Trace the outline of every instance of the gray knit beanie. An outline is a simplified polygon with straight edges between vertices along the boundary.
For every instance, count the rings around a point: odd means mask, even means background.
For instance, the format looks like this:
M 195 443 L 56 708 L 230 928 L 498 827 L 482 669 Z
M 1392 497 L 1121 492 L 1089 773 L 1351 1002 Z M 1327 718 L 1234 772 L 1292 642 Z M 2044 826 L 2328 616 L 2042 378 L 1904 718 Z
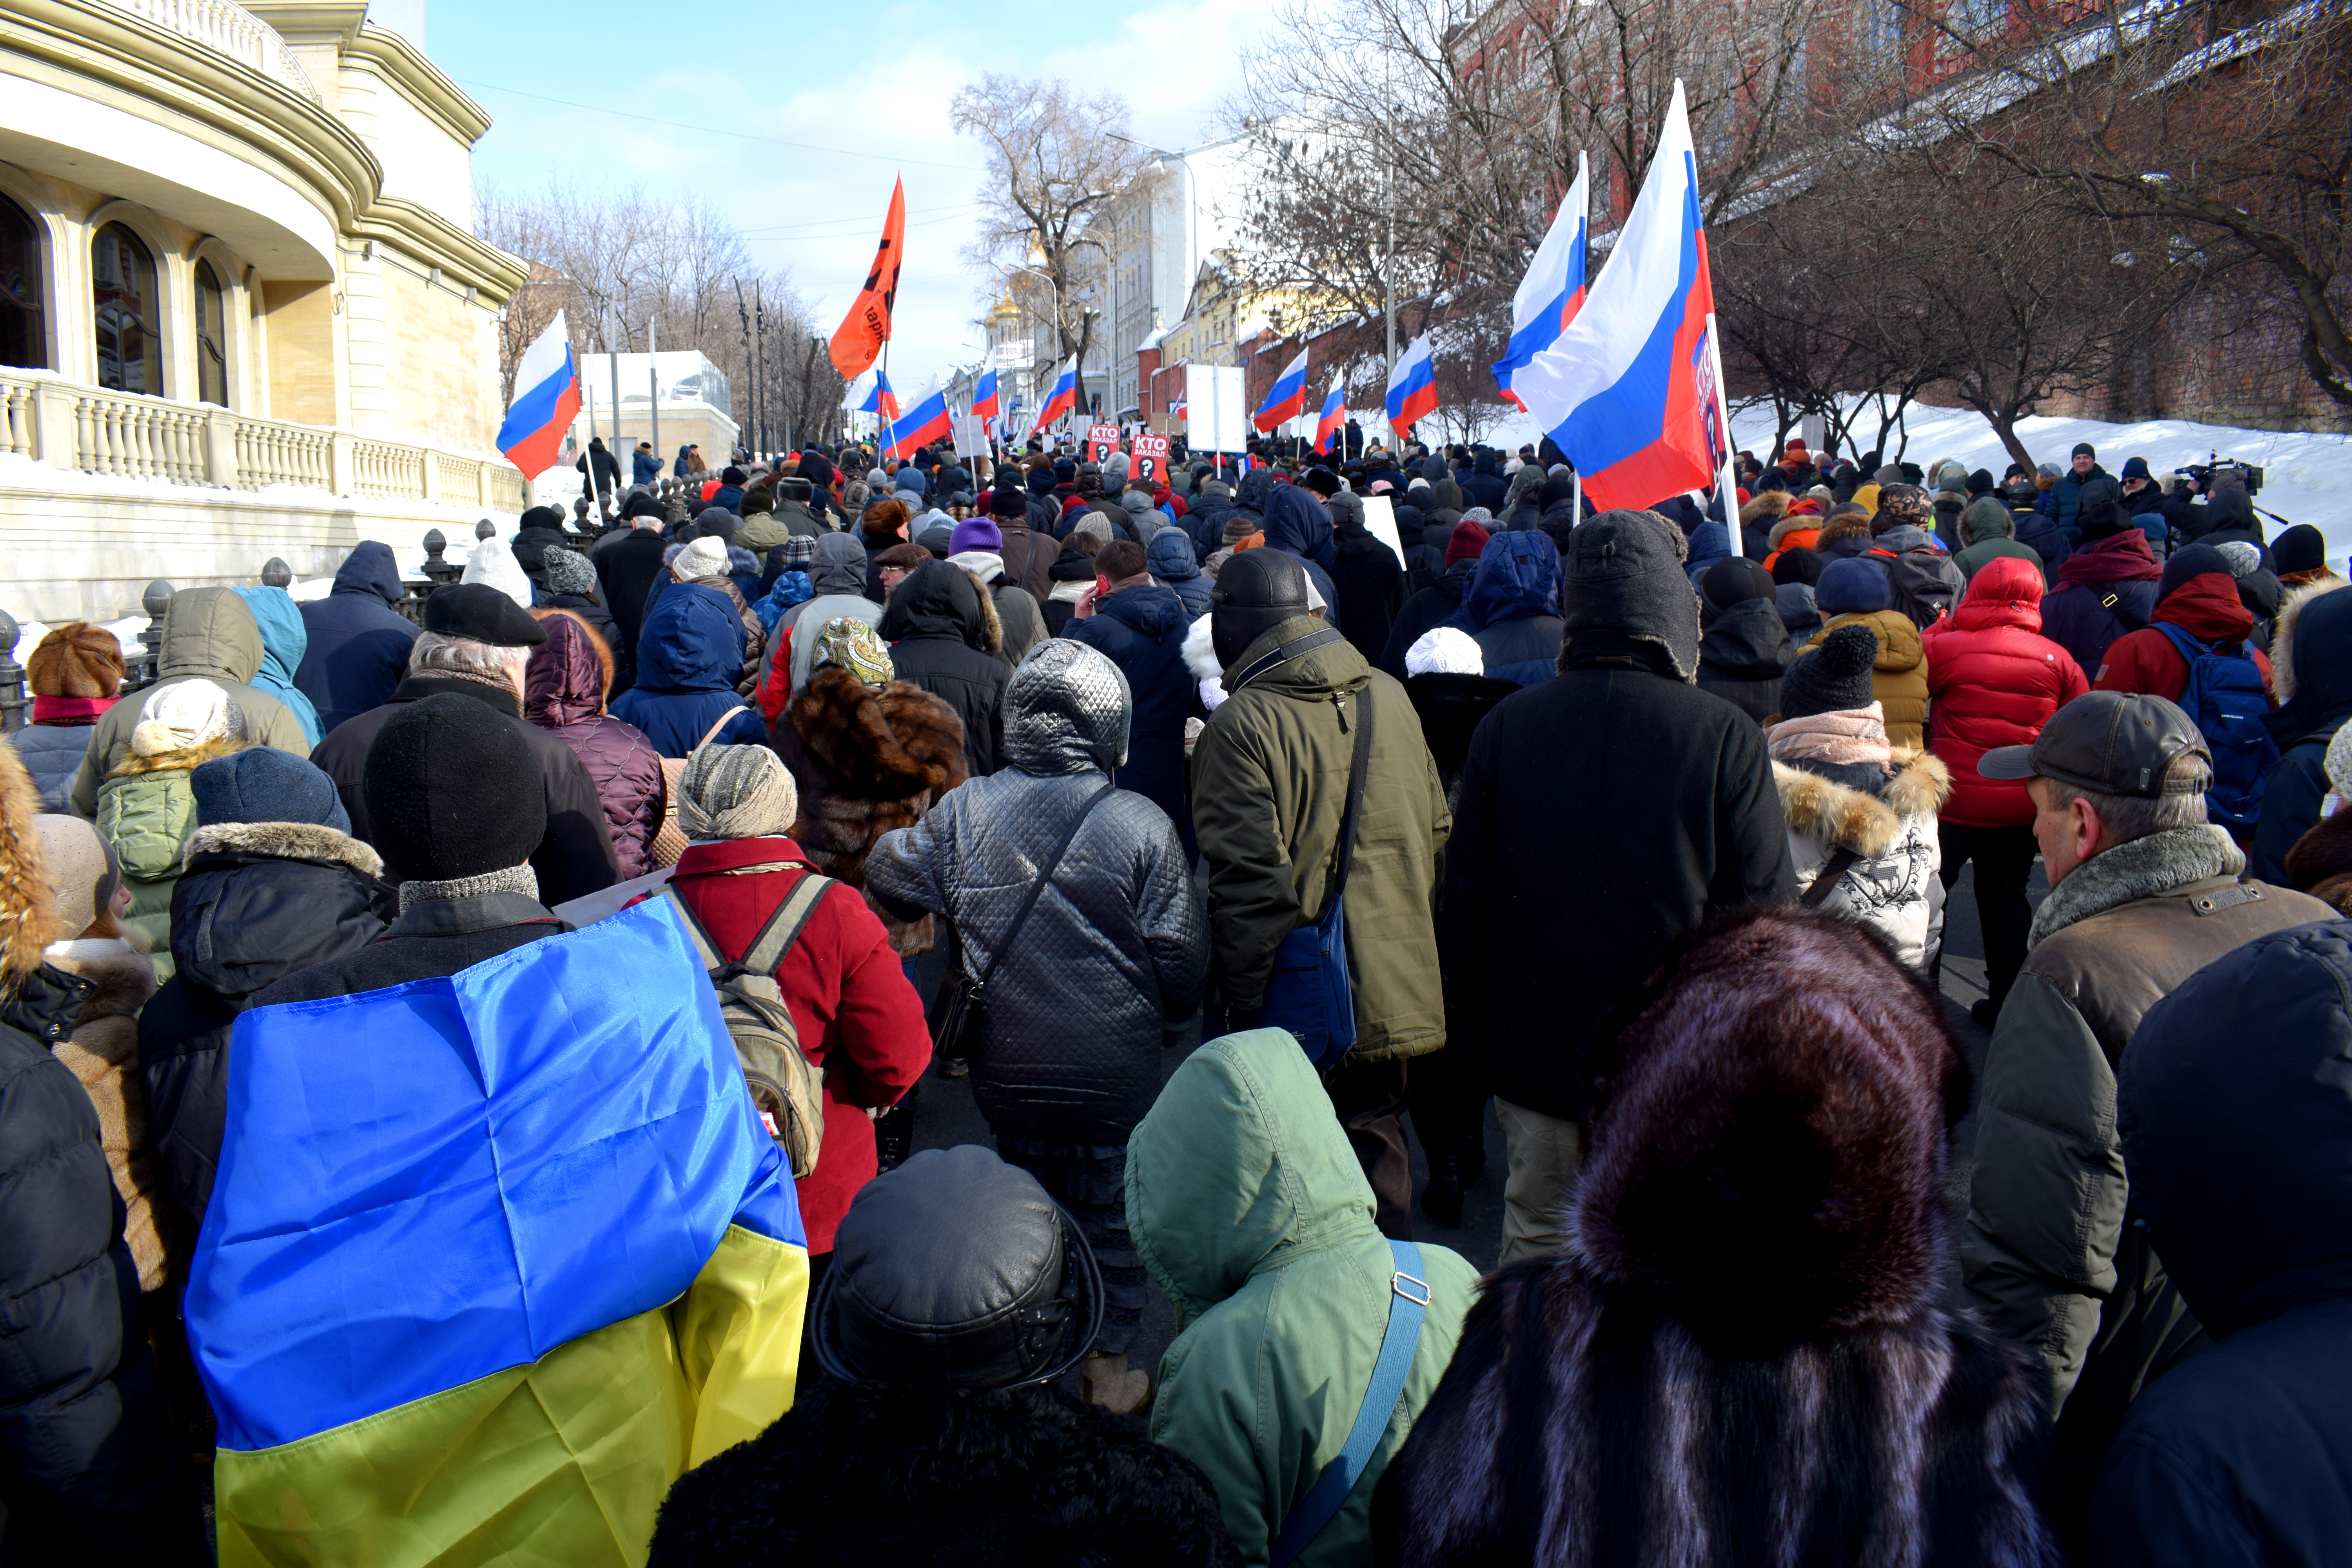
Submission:
M 793 775 L 775 752 L 763 745 L 707 745 L 698 748 L 688 761 L 679 783 L 678 822 L 690 841 L 729 840 L 788 834 L 798 815 L 797 789 Z

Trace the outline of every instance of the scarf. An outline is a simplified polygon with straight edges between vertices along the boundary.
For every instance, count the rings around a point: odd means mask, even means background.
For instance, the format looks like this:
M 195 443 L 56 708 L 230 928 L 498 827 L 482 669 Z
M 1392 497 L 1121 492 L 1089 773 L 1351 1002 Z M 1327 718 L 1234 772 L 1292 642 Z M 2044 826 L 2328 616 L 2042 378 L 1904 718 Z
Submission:
M 1835 765 L 1887 764 L 1891 758 L 1891 746 L 1885 729 L 1881 704 L 1874 700 L 1865 708 L 1822 713 L 1780 722 L 1768 731 L 1768 753 L 1773 760 L 1784 762 L 1815 759 Z

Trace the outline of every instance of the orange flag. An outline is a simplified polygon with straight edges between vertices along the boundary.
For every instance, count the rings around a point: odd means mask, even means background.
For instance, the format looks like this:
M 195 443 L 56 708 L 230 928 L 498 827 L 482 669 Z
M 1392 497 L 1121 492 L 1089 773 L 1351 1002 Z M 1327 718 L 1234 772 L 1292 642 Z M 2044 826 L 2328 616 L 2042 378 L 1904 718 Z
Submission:
M 890 332 L 892 310 L 903 258 L 905 209 L 902 175 L 895 184 L 876 259 L 861 292 L 830 342 L 828 356 L 844 380 L 854 380 L 874 363 Z

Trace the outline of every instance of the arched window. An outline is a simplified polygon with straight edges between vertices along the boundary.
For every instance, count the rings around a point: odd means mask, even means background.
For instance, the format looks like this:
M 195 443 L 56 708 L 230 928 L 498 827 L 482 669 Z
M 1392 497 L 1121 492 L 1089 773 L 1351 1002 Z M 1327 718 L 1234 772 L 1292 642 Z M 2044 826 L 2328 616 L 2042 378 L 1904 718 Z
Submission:
M 33 217 L 4 196 L 0 196 L 0 364 L 24 368 L 48 368 L 43 303 L 44 295 L 40 230 Z
M 194 268 L 198 399 L 228 407 L 225 291 L 210 262 L 200 259 Z
M 148 247 L 122 224 L 108 224 L 100 230 L 93 247 L 93 283 L 99 385 L 136 394 L 161 395 L 163 386 L 158 282 L 155 266 Z

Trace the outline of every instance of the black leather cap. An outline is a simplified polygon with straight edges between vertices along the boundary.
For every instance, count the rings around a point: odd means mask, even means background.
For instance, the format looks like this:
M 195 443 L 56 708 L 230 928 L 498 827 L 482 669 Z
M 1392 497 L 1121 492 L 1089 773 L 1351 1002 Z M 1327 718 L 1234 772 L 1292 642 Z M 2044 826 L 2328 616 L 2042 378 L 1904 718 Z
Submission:
M 847 1381 L 933 1387 L 1000 1388 L 1053 1381 L 1076 1364 L 1100 1331 L 1105 1302 L 1098 1268 L 1079 1230 L 1033 1176 L 977 1144 L 921 1152 L 862 1188 L 836 1231 L 834 1262 L 815 1304 L 814 1349 L 827 1373 Z
M 1263 548 L 1235 553 L 1228 559 L 1211 591 L 1213 646 L 1221 665 L 1229 668 L 1258 638 L 1282 622 L 1308 614 L 1307 578 L 1299 560 L 1277 549 Z
M 545 641 L 545 629 L 504 592 L 485 583 L 454 584 L 437 589 L 426 599 L 424 610 L 425 630 L 498 647 L 537 647 Z
M 2078 788 L 2106 795 L 2156 798 L 2167 793 L 2195 793 L 2179 782 L 2167 788 L 2166 775 L 2176 758 L 2191 751 L 2210 760 L 2210 750 L 2194 721 L 2174 703 L 2151 694 L 2094 690 L 2069 702 L 2052 716 L 2032 745 L 1994 748 L 1981 755 L 1977 768 L 1986 779 L 2021 780 L 2045 775 Z

